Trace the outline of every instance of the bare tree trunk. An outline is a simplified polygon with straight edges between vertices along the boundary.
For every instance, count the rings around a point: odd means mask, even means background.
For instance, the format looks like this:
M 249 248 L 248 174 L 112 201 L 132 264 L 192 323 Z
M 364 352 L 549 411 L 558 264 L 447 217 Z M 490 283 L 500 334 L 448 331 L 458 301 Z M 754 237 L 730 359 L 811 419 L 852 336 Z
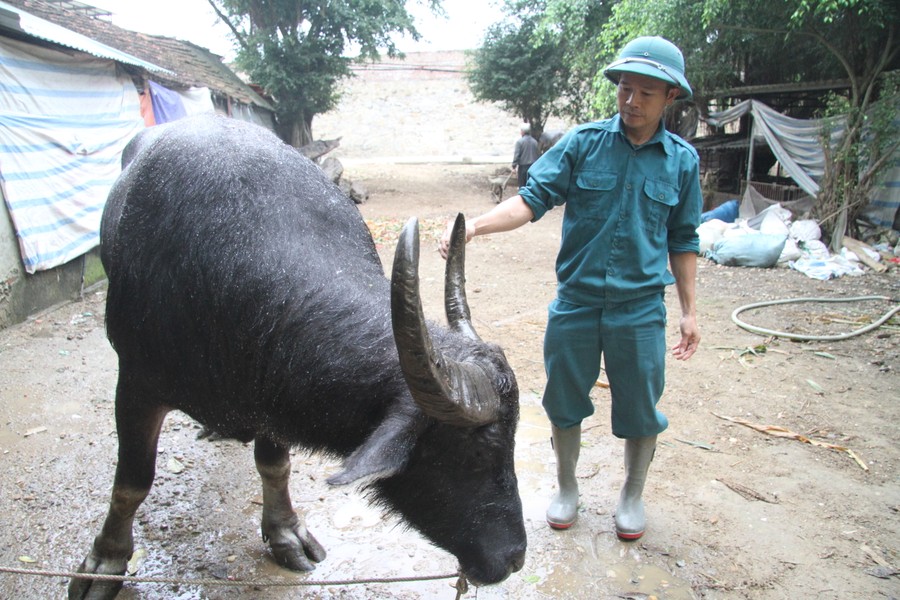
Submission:
M 294 118 L 280 120 L 277 126 L 277 135 L 286 143 L 296 148 L 300 148 L 313 142 L 311 127 L 312 118 L 300 115 Z
M 313 138 L 311 128 L 312 120 L 312 116 L 304 116 L 297 119 L 294 125 L 294 138 L 292 141 L 292 145 L 297 148 L 300 148 L 313 142 Z

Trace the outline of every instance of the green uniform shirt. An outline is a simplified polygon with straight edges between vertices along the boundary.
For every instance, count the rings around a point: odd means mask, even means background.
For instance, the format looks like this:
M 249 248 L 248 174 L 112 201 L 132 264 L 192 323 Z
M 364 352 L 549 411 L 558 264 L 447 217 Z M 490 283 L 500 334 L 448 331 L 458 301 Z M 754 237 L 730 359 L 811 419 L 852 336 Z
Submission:
M 627 140 L 618 117 L 579 126 L 570 132 L 530 167 L 528 184 L 520 189 L 520 194 L 538 219 L 555 206 L 565 205 L 561 244 L 556 263 L 559 299 L 578 305 L 600 307 L 660 292 L 675 281 L 668 267 L 668 253 L 699 252 L 698 224 L 702 206 L 698 156 L 694 148 L 661 126 L 650 141 L 636 148 Z

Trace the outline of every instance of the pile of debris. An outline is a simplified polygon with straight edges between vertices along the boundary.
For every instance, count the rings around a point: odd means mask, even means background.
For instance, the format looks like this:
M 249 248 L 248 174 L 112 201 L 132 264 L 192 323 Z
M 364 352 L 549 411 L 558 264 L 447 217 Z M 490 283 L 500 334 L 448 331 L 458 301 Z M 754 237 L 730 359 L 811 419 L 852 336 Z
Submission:
M 361 204 L 367 201 L 369 196 L 367 188 L 362 184 L 343 177 L 343 166 L 338 159 L 332 157 L 322 158 L 327 154 L 339 146 L 341 137 L 330 140 L 317 140 L 299 149 L 301 153 L 319 166 L 329 179 L 337 185 L 343 193 L 357 204 Z
M 879 273 L 886 271 L 890 264 L 900 264 L 900 232 L 886 230 L 880 241 L 873 246 L 845 235 L 840 253 L 832 253 L 821 239 L 821 231 L 817 222 L 810 219 L 793 220 L 793 213 L 776 202 L 748 219 L 739 217 L 739 200 L 732 200 L 702 215 L 699 230 L 701 255 L 719 264 L 731 266 L 766 267 L 787 266 L 816 279 L 825 280 L 846 275 L 854 276 L 863 275 L 866 268 Z

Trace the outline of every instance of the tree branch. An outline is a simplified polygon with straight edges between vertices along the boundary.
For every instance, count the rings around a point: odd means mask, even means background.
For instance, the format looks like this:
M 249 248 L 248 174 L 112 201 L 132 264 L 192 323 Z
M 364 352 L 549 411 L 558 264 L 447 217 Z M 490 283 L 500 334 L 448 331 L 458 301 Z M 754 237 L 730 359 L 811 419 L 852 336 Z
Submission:
M 249 49 L 249 45 L 239 31 L 230 21 L 228 17 L 224 14 L 213 0 L 207 0 L 208 2 L 215 12 L 218 18 L 226 24 L 232 32 L 238 42 L 245 50 Z
M 859 180 L 860 186 L 868 186 L 869 180 L 879 173 L 884 164 L 893 159 L 894 153 L 900 149 L 900 141 L 885 149 L 885 152 L 873 163 L 868 167 Z
M 855 98 L 859 98 L 859 85 L 853 69 L 849 62 L 839 51 L 835 46 L 831 44 L 825 36 L 816 31 L 758 28 L 717 24 L 712 27 L 726 30 L 743 31 L 753 33 L 767 33 L 774 34 L 789 35 L 793 33 L 812 37 L 825 47 L 828 51 L 832 53 L 846 71 L 851 82 L 851 88 Z

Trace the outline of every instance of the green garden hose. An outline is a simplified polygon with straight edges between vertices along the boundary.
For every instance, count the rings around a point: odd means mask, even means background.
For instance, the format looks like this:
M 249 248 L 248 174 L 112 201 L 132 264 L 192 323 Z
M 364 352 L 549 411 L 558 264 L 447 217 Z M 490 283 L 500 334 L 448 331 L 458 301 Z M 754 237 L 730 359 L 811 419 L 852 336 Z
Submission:
M 767 335 L 785 339 L 801 341 L 831 341 L 844 340 L 854 336 L 862 334 L 877 328 L 890 319 L 900 311 L 900 304 L 895 306 L 876 321 L 866 326 L 851 332 L 833 335 L 809 335 L 786 333 L 754 326 L 739 319 L 738 315 L 747 310 L 768 306 L 792 303 L 809 302 L 825 303 L 834 302 L 851 302 L 871 300 L 877 300 L 894 301 L 894 299 L 884 296 L 860 296 L 862 297 L 839 298 L 803 298 L 787 299 L 759 302 L 745 305 L 738 308 L 731 315 L 732 321 L 745 330 L 762 335 Z

